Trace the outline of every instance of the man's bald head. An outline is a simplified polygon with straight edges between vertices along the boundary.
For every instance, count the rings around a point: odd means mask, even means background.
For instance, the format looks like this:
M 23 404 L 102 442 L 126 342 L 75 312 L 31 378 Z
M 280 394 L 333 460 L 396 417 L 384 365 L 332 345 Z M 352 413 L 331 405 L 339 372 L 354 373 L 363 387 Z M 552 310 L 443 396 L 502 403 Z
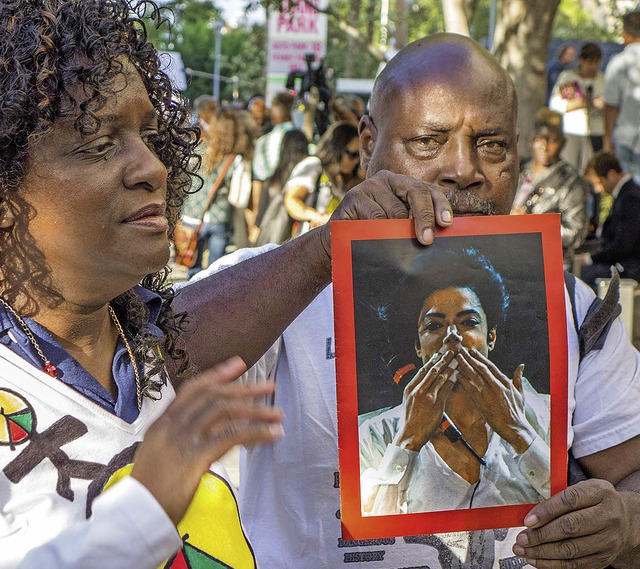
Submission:
M 456 79 L 460 80 L 460 88 L 472 88 L 471 79 L 489 84 L 493 83 L 498 91 L 502 91 L 503 103 L 513 105 L 514 121 L 517 109 L 516 91 L 512 79 L 491 54 L 477 42 L 465 36 L 448 33 L 437 33 L 410 43 L 391 59 L 376 79 L 369 102 L 369 113 L 372 117 L 385 113 L 385 107 L 393 101 L 394 94 L 418 84 L 429 83 L 435 85 L 445 80 L 449 82 Z
M 474 41 L 466 37 L 452 34 L 437 34 L 409 44 L 392 59 L 376 80 L 371 98 L 369 115 L 362 118 L 360 125 L 361 164 L 369 178 L 384 169 L 435 184 L 442 188 L 452 207 L 454 215 L 509 214 L 517 183 L 518 169 L 515 86 L 507 73 L 487 51 Z

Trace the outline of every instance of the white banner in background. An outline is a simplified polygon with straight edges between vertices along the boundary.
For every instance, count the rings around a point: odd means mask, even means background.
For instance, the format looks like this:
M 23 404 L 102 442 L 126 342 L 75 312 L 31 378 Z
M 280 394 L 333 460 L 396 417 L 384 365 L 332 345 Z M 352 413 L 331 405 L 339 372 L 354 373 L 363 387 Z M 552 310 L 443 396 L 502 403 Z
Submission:
M 318 12 L 302 0 L 298 0 L 295 4 L 289 0 L 284 0 L 282 4 L 282 11 L 270 10 L 268 17 L 268 46 L 267 89 L 266 96 L 268 105 L 275 93 L 285 89 L 286 78 L 291 71 L 300 70 L 306 70 L 305 54 L 314 53 L 314 69 L 326 54 L 327 30 L 327 15 Z M 321 9 L 325 8 L 328 0 L 314 0 L 313 3 Z

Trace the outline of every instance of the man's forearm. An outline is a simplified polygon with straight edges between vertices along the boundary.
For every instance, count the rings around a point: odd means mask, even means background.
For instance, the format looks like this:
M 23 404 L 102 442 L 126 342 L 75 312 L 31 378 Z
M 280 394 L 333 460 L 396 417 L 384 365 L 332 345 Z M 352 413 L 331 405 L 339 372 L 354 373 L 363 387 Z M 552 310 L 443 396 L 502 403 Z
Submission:
M 193 363 L 202 370 L 234 355 L 240 355 L 248 366 L 254 364 L 291 322 L 331 280 L 331 263 L 318 232 L 312 231 L 287 244 L 203 279 L 180 290 L 173 303 L 175 312 L 187 312 L 189 316 L 189 331 L 185 339 Z

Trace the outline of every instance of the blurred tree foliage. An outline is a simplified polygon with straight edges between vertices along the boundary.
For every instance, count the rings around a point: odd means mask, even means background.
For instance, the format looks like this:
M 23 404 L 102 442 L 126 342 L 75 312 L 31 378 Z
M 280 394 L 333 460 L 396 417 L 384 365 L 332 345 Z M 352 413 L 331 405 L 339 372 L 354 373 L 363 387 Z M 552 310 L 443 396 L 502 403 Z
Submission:
M 162 3 L 165 23 L 157 29 L 150 22 L 147 28 L 149 38 L 159 50 L 180 52 L 185 67 L 200 72 L 212 74 L 214 69 L 215 23 L 220 16 L 220 12 L 212 0 L 169 0 Z M 240 100 L 248 100 L 253 94 L 264 92 L 266 59 L 265 47 L 266 43 L 266 29 L 264 25 L 254 25 L 222 30 L 221 41 L 221 60 L 220 75 L 224 77 L 220 82 L 220 95 L 223 100 L 232 101 L 235 90 Z M 213 90 L 213 81 L 211 77 L 187 76 L 188 88 L 185 94 L 191 101 L 201 94 L 210 94 Z M 233 77 L 237 78 L 237 89 L 234 90 Z
M 380 0 L 331 0 L 327 9 L 329 16 L 326 63 L 333 71 L 333 77 L 374 77 L 384 53 L 380 51 Z M 211 74 L 214 66 L 215 20 L 221 16 L 214 0 L 165 0 L 162 4 L 171 9 L 172 14 L 167 18 L 171 26 L 162 26 L 160 30 L 149 28 L 149 35 L 158 49 L 177 51 L 181 53 L 185 67 Z M 244 24 L 233 29 L 225 30 L 221 38 L 221 75 L 227 78 L 220 81 L 221 97 L 230 102 L 236 93 L 241 101 L 247 101 L 253 94 L 265 92 L 267 45 L 266 24 Z M 607 29 L 594 21 L 592 11 L 583 0 L 562 0 L 554 20 L 552 36 L 565 39 L 588 39 L 598 41 L 615 41 L 618 37 L 616 32 Z M 404 17 L 394 11 L 395 1 L 390 0 L 388 31 L 389 47 L 393 53 L 393 39 L 398 18 L 406 17 L 409 41 L 433 33 L 445 30 L 443 0 L 406 0 L 406 11 Z M 465 0 L 468 11 L 470 35 L 486 45 L 489 28 L 491 0 Z M 212 92 L 212 78 L 188 77 L 189 87 L 186 94 L 191 100 L 201 94 Z M 280 0 L 243 0 L 247 9 L 280 8 Z M 608 4 L 615 16 L 615 3 L 610 0 L 598 0 Z M 298 0 L 308 2 L 313 5 L 315 0 Z M 236 77 L 235 90 L 231 77 Z
M 253 95 L 264 94 L 266 82 L 266 56 L 267 34 L 266 25 L 244 25 L 228 31 L 222 38 L 221 51 L 222 59 L 221 74 L 230 77 L 236 77 L 238 81 L 238 93 L 240 101 L 248 101 Z M 226 80 L 221 86 L 221 98 L 229 101 L 233 99 L 232 81 Z
M 618 30 L 610 30 L 594 21 L 591 11 L 583 6 L 583 3 L 578 0 L 562 0 L 554 22 L 553 32 L 553 36 L 557 38 L 568 39 L 580 39 L 592 41 L 619 41 L 620 37 Z M 613 15 L 618 16 L 615 1 L 608 4 Z

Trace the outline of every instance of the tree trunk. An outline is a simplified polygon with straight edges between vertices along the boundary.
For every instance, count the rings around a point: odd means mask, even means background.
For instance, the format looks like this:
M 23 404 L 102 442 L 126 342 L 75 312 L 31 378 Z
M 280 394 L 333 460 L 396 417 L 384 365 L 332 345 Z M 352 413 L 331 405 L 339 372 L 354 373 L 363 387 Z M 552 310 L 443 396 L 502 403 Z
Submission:
M 442 3 L 446 31 L 463 35 L 470 36 L 469 20 L 467 13 L 465 0 L 443 0 Z
M 396 0 L 396 14 L 395 37 L 395 49 L 400 50 L 408 43 L 408 12 L 406 0 Z
M 372 44 L 376 28 L 377 18 L 376 19 L 377 11 L 377 0 L 369 0 L 366 9 L 366 40 L 368 44 Z
M 343 31 L 347 36 L 353 38 L 360 46 L 365 48 L 377 61 L 382 62 L 388 61 L 386 55 L 379 47 L 368 42 L 366 37 L 364 37 L 356 27 L 345 21 L 335 9 L 328 3 L 325 9 L 320 9 L 317 4 L 317 0 L 299 0 L 318 12 L 326 14 L 337 22 L 339 29 Z
M 350 78 L 358 76 L 356 72 L 355 58 L 359 53 L 357 41 L 351 36 L 347 36 L 347 50 L 345 54 L 345 60 L 344 77 Z M 350 22 L 354 23 L 354 27 L 359 28 L 358 23 L 360 15 L 361 5 L 362 4 L 361 0 L 352 0 L 350 4 L 349 14 L 348 18 Z
M 498 5 L 496 26 L 493 45 L 494 54 L 500 63 L 510 74 L 516 85 L 519 105 L 518 124 L 520 135 L 518 149 L 522 156 L 529 154 L 529 144 L 533 130 L 535 115 L 538 109 L 546 104 L 546 67 L 547 55 L 553 22 L 560 0 L 501 0 Z

